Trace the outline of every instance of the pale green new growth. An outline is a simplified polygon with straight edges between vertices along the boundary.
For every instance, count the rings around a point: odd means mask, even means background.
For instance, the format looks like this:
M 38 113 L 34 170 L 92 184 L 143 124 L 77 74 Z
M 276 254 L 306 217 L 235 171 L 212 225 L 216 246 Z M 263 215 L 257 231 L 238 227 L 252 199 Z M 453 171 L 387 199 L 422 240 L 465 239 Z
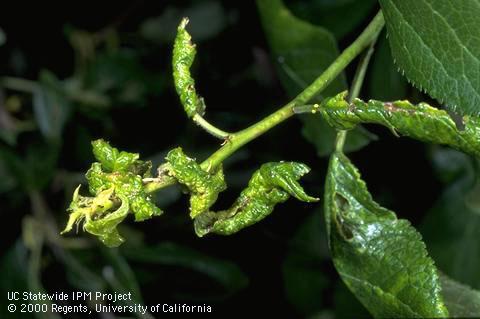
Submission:
M 129 212 L 133 213 L 136 221 L 142 221 L 161 214 L 161 210 L 153 204 L 151 196 L 145 192 L 143 179 L 150 177 L 151 163 L 139 160 L 139 154 L 118 151 L 103 140 L 92 141 L 94 155 L 99 162 L 94 162 L 86 174 L 90 193 L 94 197 L 88 197 L 79 195 L 80 185 L 76 190 L 69 208 L 70 215 L 69 220 L 62 234 L 71 230 L 74 224 L 84 222 L 83 227 L 85 231 L 97 236 L 106 245 L 110 247 L 118 246 L 124 241 L 118 232 L 116 228 L 125 218 Z

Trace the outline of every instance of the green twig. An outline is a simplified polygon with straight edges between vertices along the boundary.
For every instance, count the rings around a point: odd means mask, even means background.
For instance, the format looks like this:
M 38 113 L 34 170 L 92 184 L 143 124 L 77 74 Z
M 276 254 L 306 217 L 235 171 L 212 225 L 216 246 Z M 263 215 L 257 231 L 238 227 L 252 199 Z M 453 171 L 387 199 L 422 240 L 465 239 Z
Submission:
M 319 110 L 320 106 L 319 104 L 307 104 L 309 105 L 296 106 L 293 108 L 293 112 L 296 114 L 303 114 L 307 113 L 314 114 Z
M 369 62 L 374 51 L 374 47 L 378 36 L 378 34 L 372 41 L 368 49 L 362 57 L 357 67 L 352 84 L 349 96 L 347 101 L 351 102 L 359 96 L 364 80 Z M 343 130 L 338 132 L 336 139 L 335 148 L 338 152 L 339 151 L 343 150 L 347 135 L 347 130 Z
M 377 38 L 384 25 L 383 13 L 379 12 L 370 23 L 367 27 L 353 43 L 341 53 L 339 57 L 312 83 L 295 98 L 283 107 L 255 124 L 239 132 L 229 135 L 227 144 L 226 143 L 201 164 L 202 168 L 208 170 L 216 167 L 237 150 L 244 145 L 294 115 L 294 107 L 304 105 L 328 86 L 352 61 L 357 56 Z M 164 187 L 175 183 L 174 179 L 165 179 L 159 182 L 152 182 L 146 185 L 147 192 L 153 192 Z
M 232 134 L 227 132 L 226 132 L 214 126 L 204 119 L 201 115 L 197 113 L 192 118 L 194 122 L 205 130 L 205 131 L 214 136 L 221 139 L 226 139 Z

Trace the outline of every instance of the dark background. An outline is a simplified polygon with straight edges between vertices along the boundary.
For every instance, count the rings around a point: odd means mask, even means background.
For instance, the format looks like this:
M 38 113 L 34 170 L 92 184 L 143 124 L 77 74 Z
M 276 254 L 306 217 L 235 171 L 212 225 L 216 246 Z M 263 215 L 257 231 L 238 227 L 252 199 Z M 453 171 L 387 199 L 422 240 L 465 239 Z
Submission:
M 53 5 L 17 1 L 0 4 L 0 27 L 8 38 L 0 50 L 0 75 L 34 81 L 45 91 L 46 102 L 39 104 L 28 90 L 14 88 L 3 78 L 1 107 L 8 117 L 30 124 L 30 128 L 0 123 L 2 132 L 0 176 L 3 289 L 61 291 L 90 290 L 119 291 L 106 274 L 104 269 L 113 269 L 122 287 L 127 290 L 138 285 L 145 304 L 168 303 L 211 304 L 215 314 L 280 314 L 284 317 L 332 318 L 349 312 L 361 316 L 361 307 L 341 283 L 328 255 L 320 206 L 291 200 L 278 206 L 271 217 L 230 237 L 212 236 L 197 238 L 187 214 L 188 199 L 176 187 L 157 194 L 165 215 L 142 223 L 135 223 L 129 218 L 123 229 L 128 243 L 110 251 L 81 230 L 61 238 L 55 235 L 67 222 L 66 210 L 74 188 L 84 181 L 82 175 L 94 160 L 90 148 L 90 140 L 103 137 L 120 149 L 138 153 L 158 164 L 169 149 L 180 145 L 190 155 L 202 161 L 221 144 L 187 120 L 173 88 L 170 61 L 175 28 L 181 16 L 191 14 L 191 29 L 198 51 L 193 71 L 198 90 L 207 102 L 207 118 L 226 130 L 235 131 L 254 123 L 288 101 L 269 56 L 268 48 L 254 1 L 167 1 L 63 2 Z M 377 200 L 417 226 L 441 189 L 440 181 L 434 176 L 429 157 L 430 148 L 406 138 L 395 138 L 386 129 L 367 126 L 379 139 L 351 156 Z M 221 195 L 215 208 L 227 208 L 245 186 L 254 170 L 267 161 L 292 160 L 306 163 L 313 169 L 303 183 L 309 193 L 321 196 L 328 158 L 317 156 L 314 146 L 303 138 L 301 121 L 293 118 L 242 148 L 224 163 L 229 189 Z M 392 64 L 382 67 L 383 57 L 375 55 L 361 96 L 366 99 L 424 98 L 401 79 L 386 92 L 376 89 L 372 72 L 386 73 Z M 345 48 L 361 31 L 379 8 L 371 4 L 362 19 L 338 38 L 340 50 Z M 320 8 L 323 1 L 292 1 L 290 8 L 305 19 L 315 19 L 301 10 L 311 2 Z M 390 57 L 386 41 L 380 39 L 381 53 Z M 352 81 L 354 67 L 348 67 L 347 80 Z M 45 80 L 46 69 L 54 81 Z M 334 15 L 340 9 L 328 5 Z M 89 54 L 87 48 L 92 42 L 94 49 Z M 59 128 L 53 134 L 47 127 Z M 195 24 L 200 30 L 195 38 Z

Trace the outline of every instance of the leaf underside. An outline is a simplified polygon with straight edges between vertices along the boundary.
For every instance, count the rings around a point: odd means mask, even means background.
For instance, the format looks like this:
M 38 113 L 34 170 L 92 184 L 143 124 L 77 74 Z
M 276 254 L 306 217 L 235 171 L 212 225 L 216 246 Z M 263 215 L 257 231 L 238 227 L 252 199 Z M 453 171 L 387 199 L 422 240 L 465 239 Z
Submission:
M 480 25 L 480 2 L 476 0 L 463 0 L 459 1 L 443 0 L 379 0 L 385 17 L 388 34 L 393 56 L 397 64 L 404 74 L 413 84 L 441 102 L 454 111 L 464 114 L 480 114 L 480 39 L 479 35 Z
M 440 278 L 442 285 L 442 293 L 451 318 L 476 318 L 480 317 L 480 291 L 474 290 L 467 286 L 459 283 L 440 273 Z

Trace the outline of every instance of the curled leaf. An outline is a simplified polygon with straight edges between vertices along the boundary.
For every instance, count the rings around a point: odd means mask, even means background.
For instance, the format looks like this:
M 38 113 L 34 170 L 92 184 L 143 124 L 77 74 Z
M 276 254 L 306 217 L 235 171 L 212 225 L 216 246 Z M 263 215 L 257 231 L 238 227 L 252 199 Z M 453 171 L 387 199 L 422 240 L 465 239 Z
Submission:
M 127 216 L 129 207 L 128 200 L 125 196 L 118 194 L 114 197 L 114 187 L 102 191 L 95 197 L 86 197 L 79 195 L 80 185 L 75 191 L 69 208 L 70 214 L 69 220 L 62 234 L 70 231 L 74 224 L 78 224 L 84 221 L 83 228 L 88 232 L 99 237 L 99 238 L 106 246 L 113 247 L 120 245 L 124 241 L 116 229 L 117 225 Z
M 93 163 L 86 175 L 90 188 L 90 192 L 93 194 L 97 194 L 106 188 L 115 188 L 115 194 L 124 196 L 129 200 L 130 206 L 130 210 L 134 213 L 136 221 L 142 221 L 163 213 L 160 209 L 153 204 L 151 196 L 145 192 L 143 183 L 142 176 L 129 172 L 125 172 L 121 174 L 117 172 L 109 173 L 102 171 L 100 163 Z
M 474 116 L 463 116 L 460 123 L 456 123 L 446 111 L 437 109 L 425 103 L 414 105 L 407 101 L 384 102 L 373 100 L 366 102 L 356 98 L 351 104 L 346 100 L 347 92 L 342 92 L 336 96 L 325 100 L 320 107 L 320 112 L 330 125 L 342 130 L 351 129 L 361 123 L 373 123 L 386 126 L 396 135 L 400 134 L 426 142 L 446 145 L 469 154 L 480 157 L 480 119 Z
M 223 171 L 221 167 L 220 167 L 212 174 L 202 169 L 201 167 L 194 159 L 190 158 L 184 154 L 181 148 L 177 148 L 172 150 L 167 154 L 166 159 L 169 164 L 167 168 L 169 174 L 176 178 L 179 183 L 187 187 L 191 195 L 190 200 L 190 216 L 193 218 L 206 211 L 212 206 L 217 199 L 220 192 L 226 189 L 226 184 L 224 180 Z
M 235 233 L 246 227 L 256 223 L 268 216 L 273 210 L 276 204 L 285 202 L 291 195 L 302 201 L 310 202 L 317 201 L 318 199 L 307 195 L 297 181 L 304 175 L 309 172 L 309 168 L 305 164 L 293 162 L 281 162 L 279 163 L 267 163 L 254 173 L 246 189 L 242 191 L 240 195 L 230 209 L 224 211 L 216 212 L 207 211 L 198 216 L 194 221 L 196 234 L 201 237 L 209 233 L 228 235 Z
M 116 247 L 123 243 L 124 239 L 119 233 L 117 229 L 118 224 L 119 224 L 124 220 L 128 213 L 129 207 L 129 201 L 125 196 L 118 194 L 121 204 L 116 210 L 108 214 L 97 219 L 92 219 L 84 223 L 84 229 L 88 232 L 99 237 L 99 238 L 106 246 L 111 247 Z
M 303 189 L 297 181 L 303 176 L 309 172 L 310 168 L 306 165 L 302 163 L 290 162 L 285 162 L 275 163 L 273 162 L 262 165 L 259 171 L 264 184 L 276 187 L 282 189 L 299 200 L 307 202 L 313 202 L 319 199 L 307 195 Z
M 98 237 L 106 245 L 112 247 L 119 245 L 124 241 L 116 229 L 117 225 L 124 220 L 129 211 L 133 213 L 136 221 L 142 221 L 161 214 L 161 209 L 155 206 L 150 195 L 144 189 L 143 178 L 150 176 L 151 162 L 138 160 L 138 154 L 119 151 L 102 140 L 92 142 L 94 154 L 99 162 L 95 162 L 87 172 L 86 176 L 89 186 L 89 192 L 94 197 L 86 197 L 79 194 L 80 186 L 76 190 L 69 208 L 70 216 L 65 229 L 62 234 L 71 230 L 74 224 L 78 224 L 84 221 L 84 230 Z
M 139 159 L 139 154 L 135 153 L 130 153 L 122 151 L 120 153 L 117 148 L 110 146 L 110 144 L 102 139 L 92 141 L 93 153 L 95 157 L 101 164 L 103 169 L 109 172 L 118 171 L 122 171 L 126 170 L 134 163 Z
M 173 56 L 172 62 L 174 82 L 177 94 L 179 95 L 181 102 L 188 117 L 192 117 L 197 114 L 203 115 L 205 111 L 205 105 L 203 99 L 196 93 L 195 86 L 195 82 L 191 75 L 190 70 L 196 54 L 196 50 L 195 46 L 191 41 L 191 36 L 185 29 L 188 22 L 188 18 L 183 18 L 177 30 L 177 35 L 174 43 Z

